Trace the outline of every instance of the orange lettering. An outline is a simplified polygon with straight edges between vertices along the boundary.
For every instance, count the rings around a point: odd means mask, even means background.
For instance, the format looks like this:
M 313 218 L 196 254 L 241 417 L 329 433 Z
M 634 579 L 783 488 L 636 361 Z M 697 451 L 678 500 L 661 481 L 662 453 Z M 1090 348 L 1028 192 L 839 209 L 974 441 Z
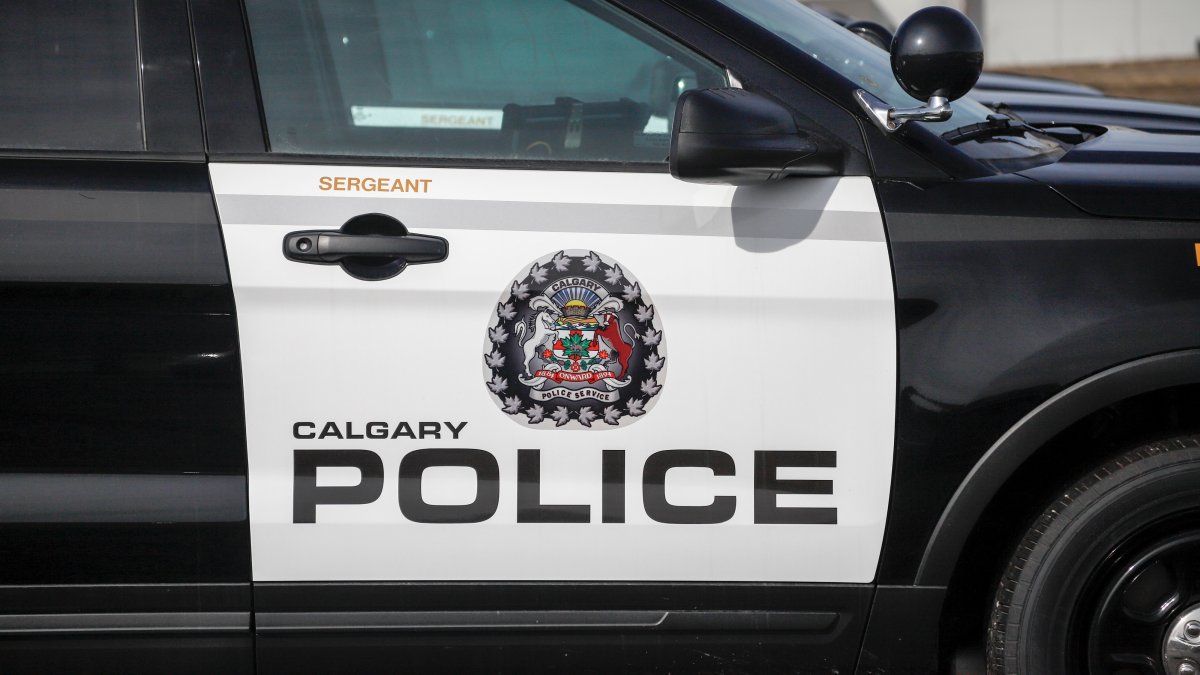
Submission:
M 409 179 L 378 177 L 367 177 L 321 176 L 318 180 L 318 186 L 321 191 L 403 192 L 429 193 L 432 179 Z

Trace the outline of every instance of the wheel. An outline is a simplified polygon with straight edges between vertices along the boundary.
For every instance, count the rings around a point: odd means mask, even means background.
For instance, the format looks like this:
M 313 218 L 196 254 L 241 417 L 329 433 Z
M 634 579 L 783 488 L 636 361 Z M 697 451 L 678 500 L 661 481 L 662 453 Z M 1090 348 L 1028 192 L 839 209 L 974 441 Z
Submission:
M 1200 436 L 1188 436 L 1150 444 L 1130 451 L 1097 468 L 1069 488 L 1039 516 L 1016 549 L 999 583 L 990 619 L 986 662 L 990 674 L 1200 675 Z

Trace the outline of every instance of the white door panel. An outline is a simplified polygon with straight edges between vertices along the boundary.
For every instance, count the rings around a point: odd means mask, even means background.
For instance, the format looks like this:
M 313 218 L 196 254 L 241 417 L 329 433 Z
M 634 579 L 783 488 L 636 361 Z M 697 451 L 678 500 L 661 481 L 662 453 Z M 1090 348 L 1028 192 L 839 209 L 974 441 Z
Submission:
M 807 179 L 751 189 L 687 184 L 659 174 L 217 164 L 211 166 L 237 303 L 246 399 L 254 579 L 261 581 L 348 580 L 631 580 L 869 582 L 873 577 L 883 536 L 893 447 L 896 346 L 890 263 L 877 204 L 868 178 Z M 533 260 L 569 248 L 600 252 L 629 270 L 652 297 L 670 350 L 668 373 L 653 408 L 628 427 L 528 425 L 503 413 L 492 399 L 480 370 L 485 332 L 500 296 Z M 292 230 L 338 227 L 349 218 L 372 211 L 392 215 L 414 232 L 448 238 L 450 255 L 443 263 L 413 266 L 391 280 L 357 281 L 335 266 L 304 265 L 284 259 L 280 242 Z M 410 523 L 398 507 L 399 465 L 404 455 L 420 448 L 477 448 L 493 455 L 499 468 L 499 503 L 493 516 L 477 524 Z M 367 505 L 317 505 L 315 523 L 293 523 L 294 450 L 359 448 L 379 454 L 385 471 L 382 495 Z M 834 451 L 837 467 L 780 468 L 778 479 L 833 480 L 832 494 L 781 494 L 777 506 L 836 508 L 836 524 L 755 524 L 755 450 Z M 729 477 L 698 468 L 675 468 L 666 473 L 666 500 L 675 505 L 705 505 L 720 495 L 737 498 L 732 518 L 718 524 L 665 524 L 651 519 L 643 503 L 643 467 L 650 454 L 669 449 L 708 449 L 729 454 L 737 470 Z M 590 505 L 590 523 L 517 522 L 517 450 L 540 449 L 542 503 Z M 439 422 L 441 438 L 297 439 L 292 432 L 297 421 L 361 431 L 372 421 L 398 425 Z M 429 503 L 467 503 L 476 495 L 472 470 L 443 468 L 427 470 L 421 490 Z M 601 523 L 603 450 L 625 450 L 624 523 Z M 321 190 L 321 177 L 339 177 L 423 180 L 423 190 L 388 192 Z M 318 469 L 317 484 L 357 484 L 356 469 Z M 463 424 L 455 439 L 444 426 Z

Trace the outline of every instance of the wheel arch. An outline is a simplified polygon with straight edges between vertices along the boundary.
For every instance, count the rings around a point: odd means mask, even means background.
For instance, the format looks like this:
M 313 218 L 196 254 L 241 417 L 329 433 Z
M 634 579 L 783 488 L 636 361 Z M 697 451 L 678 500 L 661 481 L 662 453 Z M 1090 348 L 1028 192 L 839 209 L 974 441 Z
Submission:
M 976 463 L 957 489 L 944 509 L 926 546 L 915 579 L 915 585 L 945 587 L 950 586 L 965 548 L 984 514 L 1001 494 L 1006 483 L 1056 437 L 1097 412 L 1137 397 L 1176 387 L 1200 384 L 1200 348 L 1159 354 L 1127 362 L 1092 375 L 1071 385 L 1032 410 L 1000 437 Z

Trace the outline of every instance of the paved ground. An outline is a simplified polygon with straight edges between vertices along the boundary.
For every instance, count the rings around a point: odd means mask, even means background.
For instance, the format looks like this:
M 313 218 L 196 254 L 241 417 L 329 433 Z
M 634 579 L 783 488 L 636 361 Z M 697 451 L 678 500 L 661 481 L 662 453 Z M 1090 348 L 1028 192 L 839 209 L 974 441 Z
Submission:
M 1102 65 L 1071 65 L 1029 68 L 1008 68 L 1001 71 L 1053 77 L 1092 85 L 1113 96 L 1184 103 L 1200 106 L 1200 58 L 1178 59 Z

